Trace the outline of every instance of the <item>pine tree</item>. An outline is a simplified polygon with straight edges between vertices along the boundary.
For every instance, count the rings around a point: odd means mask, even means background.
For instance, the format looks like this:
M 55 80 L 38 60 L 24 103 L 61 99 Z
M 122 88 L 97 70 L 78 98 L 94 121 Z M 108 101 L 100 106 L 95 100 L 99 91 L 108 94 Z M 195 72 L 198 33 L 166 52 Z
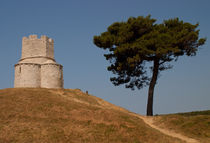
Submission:
M 197 51 L 199 47 L 205 43 L 206 39 L 204 38 L 199 38 L 199 31 L 197 28 L 199 24 L 194 25 L 183 21 L 178 18 L 171 19 L 163 21 L 163 23 L 159 24 L 155 23 L 157 19 L 152 19 L 150 15 L 145 17 L 141 16 L 137 17 L 131 17 L 125 22 L 116 22 L 111 25 L 107 28 L 107 31 L 102 33 L 98 36 L 94 36 L 94 44 L 98 47 L 108 51 L 108 54 L 104 54 L 106 60 L 109 60 L 111 65 L 107 67 L 108 71 L 112 71 L 116 76 L 110 78 L 111 82 L 116 86 L 124 84 L 126 88 L 139 89 L 149 85 L 148 97 L 147 110 L 147 115 L 152 117 L 153 113 L 153 100 L 154 90 L 160 71 L 167 70 L 173 67 L 168 63 L 172 61 L 177 61 L 179 56 L 195 56 Z M 152 76 L 149 76 L 150 71 Z

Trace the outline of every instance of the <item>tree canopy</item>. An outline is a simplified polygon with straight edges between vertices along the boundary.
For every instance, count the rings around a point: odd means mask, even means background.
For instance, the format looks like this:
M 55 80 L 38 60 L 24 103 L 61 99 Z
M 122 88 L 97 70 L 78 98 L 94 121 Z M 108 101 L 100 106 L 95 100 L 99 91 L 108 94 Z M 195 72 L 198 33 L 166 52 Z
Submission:
M 145 17 L 141 16 L 137 17 L 131 17 L 125 22 L 116 22 L 111 25 L 107 28 L 107 31 L 102 33 L 98 36 L 94 36 L 94 44 L 100 48 L 108 51 L 108 53 L 103 55 L 107 58 L 105 59 L 110 61 L 111 65 L 107 69 L 117 76 L 109 78 L 112 83 L 117 86 L 123 84 L 128 88 L 135 89 L 135 87 L 139 89 L 150 84 L 149 91 L 148 103 L 152 101 L 150 108 L 152 108 L 153 103 L 153 92 L 157 79 L 159 72 L 160 71 L 168 69 L 172 67 L 169 62 L 173 61 L 177 61 L 178 57 L 183 55 L 190 56 L 195 56 L 199 46 L 203 45 L 207 39 L 203 38 L 199 38 L 199 30 L 196 28 L 200 25 L 198 23 L 193 25 L 187 22 L 184 22 L 178 18 L 171 19 L 165 20 L 160 24 L 156 23 L 156 19 L 152 19 L 150 15 Z M 147 115 L 153 115 L 153 110 L 149 111 L 147 106 Z M 152 63 L 150 67 L 147 66 L 146 62 Z M 149 75 L 150 71 L 152 74 L 151 78 Z M 149 99 L 150 96 L 152 99 Z

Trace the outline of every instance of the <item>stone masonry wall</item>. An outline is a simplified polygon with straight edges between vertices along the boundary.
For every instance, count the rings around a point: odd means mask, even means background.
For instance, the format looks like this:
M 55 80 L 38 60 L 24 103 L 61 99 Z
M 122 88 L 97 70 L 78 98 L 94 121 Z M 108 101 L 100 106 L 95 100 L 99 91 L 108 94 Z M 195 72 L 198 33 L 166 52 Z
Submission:
M 59 88 L 57 87 L 62 88 L 63 86 L 63 70 L 61 65 L 57 64 L 43 64 L 41 67 L 41 87 L 54 88 Z
M 48 57 L 54 59 L 54 41 L 46 36 L 42 36 L 40 37 L 42 38 L 38 39 L 37 35 L 31 35 L 27 38 L 28 37 L 23 37 L 22 42 L 22 55 L 21 59 L 23 59 L 33 57 Z
M 41 82 L 40 71 L 41 65 L 37 64 L 18 64 L 16 65 L 15 66 L 15 87 L 40 87 L 40 80 Z

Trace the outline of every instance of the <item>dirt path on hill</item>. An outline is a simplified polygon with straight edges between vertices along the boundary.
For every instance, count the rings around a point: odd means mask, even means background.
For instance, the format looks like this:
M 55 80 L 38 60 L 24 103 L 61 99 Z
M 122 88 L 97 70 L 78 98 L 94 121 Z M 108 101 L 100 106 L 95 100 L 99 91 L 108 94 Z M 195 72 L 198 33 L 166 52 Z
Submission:
M 154 122 L 154 117 L 143 116 L 138 114 L 133 113 L 126 110 L 125 109 L 115 105 L 114 106 L 111 104 L 105 101 L 101 100 L 102 101 L 98 101 L 101 105 L 106 106 L 106 107 L 115 109 L 128 113 L 141 119 L 148 125 L 154 129 L 155 129 L 166 135 L 176 138 L 177 138 L 188 143 L 198 143 L 200 142 L 192 138 L 190 138 L 181 134 L 175 132 L 171 130 L 165 129 L 162 128 L 155 125 Z
M 161 128 L 155 125 L 154 124 L 153 117 L 141 116 L 142 115 L 132 114 L 133 115 L 142 119 L 146 124 L 155 129 L 161 132 L 162 133 L 167 135 L 173 137 L 180 139 L 188 143 L 198 143 L 200 142 L 196 140 L 185 136 L 174 132 L 174 131 L 169 130 Z

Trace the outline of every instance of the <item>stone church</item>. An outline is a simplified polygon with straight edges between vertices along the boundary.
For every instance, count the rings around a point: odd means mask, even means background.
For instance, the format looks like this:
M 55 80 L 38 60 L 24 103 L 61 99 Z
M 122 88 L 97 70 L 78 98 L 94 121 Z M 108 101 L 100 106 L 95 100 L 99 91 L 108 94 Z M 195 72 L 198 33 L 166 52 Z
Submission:
M 54 41 L 50 38 L 44 35 L 39 39 L 36 35 L 31 35 L 28 37 L 23 37 L 22 42 L 22 54 L 21 58 L 17 64 L 15 66 L 15 75 L 14 86 L 15 88 L 20 87 L 45 88 L 63 88 L 63 66 L 57 63 L 56 62 L 54 56 Z

